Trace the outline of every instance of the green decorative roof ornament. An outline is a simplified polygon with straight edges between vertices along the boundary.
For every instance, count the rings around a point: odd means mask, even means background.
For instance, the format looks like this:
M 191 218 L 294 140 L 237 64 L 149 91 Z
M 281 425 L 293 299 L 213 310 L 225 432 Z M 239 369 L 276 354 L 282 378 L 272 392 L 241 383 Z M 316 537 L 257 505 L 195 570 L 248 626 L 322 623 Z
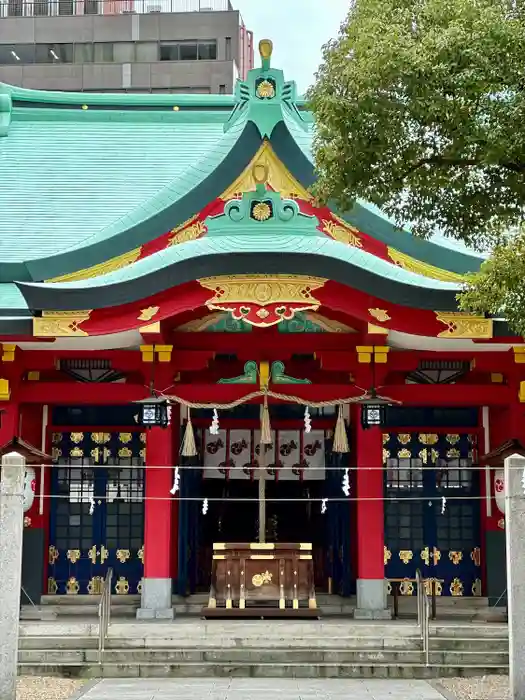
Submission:
M 273 49 L 273 43 L 268 39 L 264 39 L 259 42 L 259 51 L 261 58 L 261 67 L 249 71 L 246 81 L 239 81 L 236 86 L 235 93 L 236 105 L 224 128 L 225 132 L 243 116 L 256 125 L 262 138 L 270 138 L 276 125 L 284 120 L 284 110 L 295 119 L 299 127 L 307 132 L 309 126 L 303 119 L 296 105 L 297 97 L 297 90 L 295 81 L 285 81 L 283 71 L 271 67 L 271 57 Z
M 243 193 L 241 199 L 233 199 L 227 202 L 224 208 L 224 214 L 211 218 L 206 221 L 208 228 L 208 236 L 241 234 L 245 235 L 251 232 L 274 234 L 282 232 L 289 235 L 308 236 L 318 236 L 323 235 L 316 229 L 317 221 L 315 216 L 302 213 L 297 203 L 290 199 L 283 199 L 279 193 L 267 188 L 268 174 L 268 167 L 264 164 L 258 163 L 253 166 L 252 176 L 256 184 L 256 190 Z

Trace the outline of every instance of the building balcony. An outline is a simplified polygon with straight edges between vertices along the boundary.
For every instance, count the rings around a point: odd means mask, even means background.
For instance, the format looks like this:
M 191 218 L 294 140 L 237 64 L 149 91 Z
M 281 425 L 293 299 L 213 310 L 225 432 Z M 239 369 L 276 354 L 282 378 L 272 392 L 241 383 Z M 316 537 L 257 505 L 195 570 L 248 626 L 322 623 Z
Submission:
M 221 12 L 234 11 L 230 0 L 0 0 L 0 18 L 71 16 L 170 13 L 213 12 Z

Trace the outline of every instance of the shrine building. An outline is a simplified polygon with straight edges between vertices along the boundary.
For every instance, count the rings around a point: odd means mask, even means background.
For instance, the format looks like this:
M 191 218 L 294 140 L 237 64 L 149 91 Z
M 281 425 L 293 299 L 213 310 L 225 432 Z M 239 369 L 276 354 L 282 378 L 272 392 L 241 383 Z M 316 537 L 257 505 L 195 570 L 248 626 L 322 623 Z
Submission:
M 309 189 L 316 179 L 312 153 L 314 122 L 294 83 L 271 65 L 271 42 L 260 44 L 261 64 L 236 86 L 235 95 L 101 94 L 48 92 L 0 85 L 0 446 L 19 441 L 40 456 L 28 469 L 24 539 L 24 586 L 31 596 L 96 596 L 111 566 L 113 595 L 142 595 L 141 616 L 163 616 L 171 606 L 171 595 L 209 591 L 214 543 L 264 541 L 267 550 L 280 543 L 310 543 L 316 591 L 356 597 L 356 611 L 364 616 L 383 617 L 394 586 L 401 595 L 414 595 L 416 569 L 434 582 L 438 596 L 482 596 L 494 602 L 505 590 L 504 484 L 499 462 L 482 458 L 525 433 L 525 343 L 510 331 L 505 320 L 460 313 L 455 299 L 467 275 L 483 262 L 472 252 L 413 237 L 364 201 L 348 212 L 317 206 Z M 169 426 L 144 427 L 140 402 L 151 397 L 171 402 Z M 364 415 L 379 395 L 379 409 Z

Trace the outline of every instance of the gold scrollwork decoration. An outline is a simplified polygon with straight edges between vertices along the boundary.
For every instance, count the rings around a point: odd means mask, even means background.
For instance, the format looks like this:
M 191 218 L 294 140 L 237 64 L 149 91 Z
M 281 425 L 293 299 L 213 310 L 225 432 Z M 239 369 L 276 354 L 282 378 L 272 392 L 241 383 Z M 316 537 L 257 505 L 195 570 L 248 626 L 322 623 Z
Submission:
M 88 557 L 90 560 L 92 564 L 96 564 L 97 560 L 98 553 L 96 544 L 95 546 L 94 544 L 88 551 Z
M 400 582 L 399 587 L 399 591 L 402 596 L 412 596 L 414 592 L 414 583 L 408 580 L 404 580 Z
M 457 444 L 460 440 L 461 439 L 459 434 L 447 434 L 446 436 L 446 440 L 449 444 L 453 445 Z
M 127 444 L 132 441 L 133 435 L 132 433 L 128 432 L 120 432 L 118 436 L 119 441 L 123 444 Z
M 493 337 L 493 323 L 492 319 L 487 319 L 481 316 L 476 316 L 467 314 L 460 312 L 436 312 L 436 319 L 447 327 L 436 336 L 438 337 L 475 339 L 489 339 Z
M 387 250 L 390 260 L 396 265 L 408 271 L 427 277 L 443 281 L 461 283 L 465 281 L 465 276 L 461 274 L 442 269 L 414 258 L 393 248 L 388 247 Z
M 140 433 L 140 440 L 142 443 L 146 443 L 146 433 Z
M 382 452 L 383 456 L 383 463 L 387 463 L 386 462 L 390 457 L 391 454 L 390 451 L 385 448 L 384 447 Z
M 383 445 L 386 445 L 388 442 L 390 438 L 390 434 L 386 433 L 383 433 L 382 437 L 382 441 Z
M 133 453 L 131 449 L 127 447 L 120 447 L 118 451 L 118 456 L 121 458 L 131 458 L 133 454 Z
M 198 239 L 208 231 L 207 227 L 202 221 L 191 218 L 178 227 L 171 230 L 171 234 L 169 240 L 169 246 L 175 246 L 190 241 Z
M 471 552 L 470 557 L 476 567 L 479 567 L 481 564 L 481 551 L 479 547 L 475 547 Z
M 456 448 L 452 448 L 447 451 L 446 455 L 448 459 L 459 459 L 461 455 L 460 451 Z
M 272 579 L 272 575 L 267 569 L 264 573 L 256 574 L 252 577 L 252 583 L 255 587 L 259 587 L 265 584 L 271 583 Z
M 100 552 L 99 551 L 100 557 L 100 562 L 103 564 L 109 557 L 109 553 L 108 549 L 106 549 L 104 545 L 101 545 Z
M 58 585 L 56 581 L 53 577 L 48 577 L 47 582 L 47 593 L 50 595 L 54 595 L 57 593 L 58 589 Z
M 436 444 L 438 442 L 439 438 L 440 437 L 436 434 L 428 433 L 423 433 L 419 434 L 419 442 L 427 446 L 431 446 Z
M 407 448 L 403 448 L 397 452 L 397 457 L 400 459 L 410 459 L 412 455 L 410 450 Z
M 400 550 L 399 553 L 399 558 L 406 566 L 413 558 L 413 554 L 412 550 Z
M 48 561 L 50 565 L 54 565 L 57 560 L 59 557 L 59 552 L 55 546 L 54 545 L 50 545 L 48 549 Z
M 73 549 L 67 551 L 67 559 L 73 564 L 74 564 L 80 559 L 81 555 L 81 553 L 79 549 Z
M 464 588 L 463 584 L 459 578 L 454 578 L 450 585 L 449 589 L 452 596 L 459 597 L 463 596 L 463 592 Z
M 129 592 L 129 583 L 125 577 L 119 577 L 119 578 L 115 586 L 115 591 L 117 595 L 127 595 Z
M 482 585 L 481 580 L 477 577 L 472 584 L 471 591 L 473 596 L 477 597 L 481 597 L 482 593 Z
M 83 441 L 84 437 L 84 433 L 82 432 L 74 432 L 70 433 L 70 439 L 72 443 L 77 444 L 78 444 Z
M 63 437 L 61 432 L 53 432 L 52 435 L 52 444 L 57 445 L 55 444 L 59 444 L 62 440 L 62 436 Z
M 384 546 L 384 565 L 387 565 L 391 558 L 392 558 L 392 554 L 391 552 L 385 544 Z
M 105 444 L 109 442 L 111 438 L 111 433 L 103 432 L 92 432 L 91 437 L 92 441 L 99 445 L 101 445 Z
M 94 576 L 89 582 L 87 588 L 89 595 L 99 595 L 102 593 L 103 579 L 101 576 Z
M 397 436 L 397 438 L 398 442 L 403 445 L 406 445 L 411 442 L 411 438 L 412 439 L 410 434 L 400 433 Z
M 70 457 L 75 458 L 82 458 L 84 455 L 84 450 L 77 446 L 70 450 Z
M 455 565 L 459 565 L 463 558 L 463 553 L 460 551 L 449 551 L 449 560 Z
M 425 563 L 426 566 L 429 566 L 430 562 L 430 551 L 428 546 L 427 546 L 420 552 L 420 556 L 421 560 Z
M 426 594 L 430 596 L 434 592 L 436 596 L 441 596 L 443 587 L 441 582 L 435 578 L 431 578 L 424 581 L 425 590 Z
M 333 221 L 325 219 L 322 220 L 322 231 L 335 240 L 349 246 L 353 247 L 362 248 L 363 244 L 361 238 L 357 229 L 349 225 L 341 219 L 337 218 L 337 220 Z
M 386 310 L 378 308 L 369 308 L 368 312 L 374 319 L 381 323 L 382 323 L 392 319 Z
M 125 563 L 130 557 L 130 550 L 128 549 L 118 549 L 116 552 L 116 556 L 117 560 L 121 563 Z
M 97 447 L 92 449 L 90 453 L 96 463 L 105 464 L 107 460 L 111 455 L 111 450 L 106 447 Z
M 441 559 L 441 554 L 440 550 L 436 547 L 433 547 L 432 553 L 433 565 L 436 567 Z
M 66 585 L 66 593 L 69 595 L 76 595 L 78 594 L 80 589 L 80 585 L 78 581 L 75 577 L 70 577 L 67 582 Z
M 137 557 L 144 565 L 144 545 L 138 550 Z

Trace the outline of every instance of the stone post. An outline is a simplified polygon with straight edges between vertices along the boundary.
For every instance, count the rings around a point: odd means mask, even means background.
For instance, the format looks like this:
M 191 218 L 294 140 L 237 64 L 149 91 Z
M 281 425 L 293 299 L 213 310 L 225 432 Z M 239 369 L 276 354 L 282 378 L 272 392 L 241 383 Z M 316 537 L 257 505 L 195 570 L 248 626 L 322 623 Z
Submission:
M 525 457 L 514 455 L 505 459 L 505 517 L 507 572 L 508 624 L 509 640 L 509 672 L 511 695 L 511 700 L 523 700 L 525 696 L 525 495 L 524 491 L 525 479 Z
M 25 467 L 25 458 L 16 452 L 2 456 L 2 467 L 0 489 L 0 699 L 5 700 L 16 700 L 16 689 L 21 581 L 23 534 L 23 491 Z

